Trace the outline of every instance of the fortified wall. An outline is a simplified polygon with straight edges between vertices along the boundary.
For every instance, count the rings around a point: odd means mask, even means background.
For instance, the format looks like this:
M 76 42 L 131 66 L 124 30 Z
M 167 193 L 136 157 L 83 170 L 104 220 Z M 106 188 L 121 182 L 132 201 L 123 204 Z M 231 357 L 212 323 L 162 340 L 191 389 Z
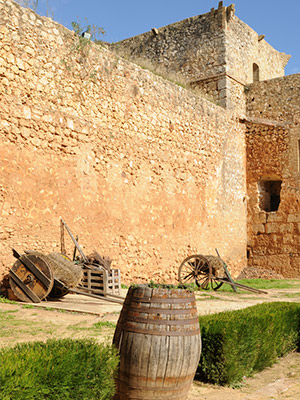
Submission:
M 189 18 L 179 22 L 124 40 L 113 45 L 115 50 L 136 62 L 145 63 L 146 59 L 149 65 L 167 75 L 177 74 L 178 79 L 182 78 L 194 88 L 210 97 L 220 105 L 226 108 L 239 108 L 241 112 L 245 112 L 244 86 L 256 81 L 270 79 L 283 76 L 285 68 L 290 56 L 277 51 L 264 40 L 264 36 L 257 33 L 235 15 L 235 8 L 234 3 L 226 8 L 221 0 L 217 9 L 212 8 L 209 13 Z
M 175 281 L 178 267 L 184 257 L 193 253 L 214 254 L 216 246 L 235 276 L 245 267 L 246 231 L 246 189 L 244 125 L 238 122 L 238 116 L 117 56 L 108 50 L 93 43 L 82 42 L 75 34 L 49 19 L 38 16 L 33 11 L 21 8 L 10 0 L 0 0 L 0 171 L 0 234 L 1 272 L 13 266 L 12 246 L 21 252 L 29 248 L 46 252 L 60 251 L 59 217 L 63 217 L 73 232 L 78 234 L 85 253 L 95 248 L 101 255 L 113 258 L 113 266 L 121 269 L 124 282 L 152 280 Z M 69 254 L 74 247 L 68 242 Z
M 234 4 L 225 8 L 221 0 L 217 9 L 212 9 L 209 13 L 184 20 L 120 42 L 114 45 L 117 51 L 134 60 L 147 60 L 159 71 L 162 65 L 166 75 L 170 71 L 185 79 L 193 88 L 209 96 L 218 104 L 229 110 L 234 109 L 240 116 L 240 121 L 246 128 L 247 180 L 248 229 L 248 266 L 272 270 L 286 277 L 300 276 L 300 215 L 299 211 L 300 175 L 300 141 L 299 137 L 300 87 L 299 74 L 284 78 L 284 69 L 290 56 L 276 50 L 266 42 L 264 35 L 256 32 L 236 16 Z
M 299 126 L 300 118 L 300 74 L 254 83 L 247 88 L 247 108 L 248 120 L 246 121 L 247 165 L 248 220 L 248 266 L 258 266 L 273 270 L 287 277 L 300 276 L 300 130 Z

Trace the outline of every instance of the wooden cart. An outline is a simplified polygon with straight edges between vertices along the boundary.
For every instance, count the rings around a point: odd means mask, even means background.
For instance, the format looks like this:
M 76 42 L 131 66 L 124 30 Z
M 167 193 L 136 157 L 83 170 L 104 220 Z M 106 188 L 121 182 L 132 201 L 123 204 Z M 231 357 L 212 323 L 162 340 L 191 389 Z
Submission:
M 199 254 L 191 255 L 184 259 L 180 265 L 178 272 L 178 280 L 182 285 L 186 285 L 194 283 L 201 289 L 207 290 L 209 289 L 218 290 L 224 283 L 230 285 L 236 293 L 238 288 L 258 293 L 267 294 L 267 292 L 244 285 L 233 281 L 233 280 L 225 263 L 217 253 L 222 263 L 222 269 L 216 269 L 210 262 L 207 256 Z

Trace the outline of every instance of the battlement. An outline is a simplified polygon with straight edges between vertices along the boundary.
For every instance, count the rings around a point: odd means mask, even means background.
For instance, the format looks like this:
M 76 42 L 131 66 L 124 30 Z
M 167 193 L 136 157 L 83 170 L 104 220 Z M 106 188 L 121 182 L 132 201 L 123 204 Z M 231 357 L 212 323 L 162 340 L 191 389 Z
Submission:
M 235 14 L 235 5 L 233 4 L 232 3 L 229 7 L 223 6 L 223 1 L 220 1 L 217 9 L 212 8 L 210 12 L 210 17 L 212 22 L 212 26 L 216 27 L 214 28 L 219 28 L 226 29 L 227 25 L 227 24 Z

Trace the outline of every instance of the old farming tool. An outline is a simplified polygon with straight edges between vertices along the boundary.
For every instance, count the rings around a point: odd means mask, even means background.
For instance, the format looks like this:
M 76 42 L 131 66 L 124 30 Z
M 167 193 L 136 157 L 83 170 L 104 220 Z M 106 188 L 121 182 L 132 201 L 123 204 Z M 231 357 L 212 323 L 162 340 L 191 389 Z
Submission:
M 17 259 L 17 260 L 9 272 L 9 282 L 12 290 L 16 297 L 22 301 L 27 302 L 39 303 L 41 301 L 49 294 L 52 289 L 54 282 L 54 278 L 52 270 L 46 258 L 39 254 L 34 253 L 21 255 L 17 251 L 13 249 L 13 254 Z
M 61 217 L 61 250 L 62 254 L 66 255 L 64 236 L 64 229 L 66 229 L 75 246 L 73 253 L 73 260 L 81 264 L 85 268 L 97 268 L 95 269 L 103 268 L 110 272 L 110 266 L 109 261 L 103 258 L 94 250 L 92 254 L 88 256 L 85 255 L 81 247 L 78 242 L 78 235 L 76 235 L 76 239 L 74 236 L 65 221 Z M 76 257 L 76 251 L 79 251 L 80 257 Z
M 230 285 L 235 292 L 238 288 L 258 293 L 268 294 L 267 292 L 241 284 L 233 281 L 233 280 L 224 261 L 220 257 L 217 251 L 218 257 L 210 256 L 206 256 L 199 254 L 191 255 L 184 259 L 179 268 L 178 273 L 178 280 L 183 285 L 194 283 L 200 288 L 205 290 L 210 289 L 217 290 L 225 283 Z
M 46 299 L 58 299 L 69 293 L 74 293 L 110 302 L 122 304 L 124 300 L 124 297 L 111 293 L 107 293 L 102 297 L 93 293 L 93 290 L 86 291 L 79 286 L 73 287 L 76 282 L 79 278 L 78 269 L 80 266 L 73 264 L 70 260 L 66 260 L 64 255 L 54 253 L 47 255 L 34 251 L 29 251 L 22 255 L 13 248 L 13 255 L 17 260 L 9 272 L 9 286 L 18 300 L 29 303 L 38 303 Z M 65 280 L 63 282 L 56 277 Z

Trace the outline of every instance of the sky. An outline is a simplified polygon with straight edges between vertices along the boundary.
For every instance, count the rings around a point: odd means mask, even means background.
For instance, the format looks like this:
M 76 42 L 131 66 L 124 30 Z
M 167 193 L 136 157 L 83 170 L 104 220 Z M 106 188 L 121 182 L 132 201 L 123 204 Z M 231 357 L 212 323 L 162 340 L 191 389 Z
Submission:
M 209 12 L 212 7 L 217 8 L 219 0 L 104 0 L 39 0 L 37 11 L 40 15 L 46 15 L 48 10 L 48 14 L 56 21 L 70 29 L 72 21 L 79 21 L 82 27 L 89 24 L 104 28 L 106 33 L 101 39 L 111 43 L 148 31 L 154 27 L 158 28 L 181 20 L 189 17 Z M 300 0 L 235 0 L 234 2 L 237 16 L 259 34 L 266 34 L 265 40 L 277 50 L 292 55 L 290 60 L 285 70 L 286 75 L 300 73 L 300 24 L 299 20 L 300 14 Z M 224 0 L 222 4 L 226 6 L 231 5 L 231 1 Z

